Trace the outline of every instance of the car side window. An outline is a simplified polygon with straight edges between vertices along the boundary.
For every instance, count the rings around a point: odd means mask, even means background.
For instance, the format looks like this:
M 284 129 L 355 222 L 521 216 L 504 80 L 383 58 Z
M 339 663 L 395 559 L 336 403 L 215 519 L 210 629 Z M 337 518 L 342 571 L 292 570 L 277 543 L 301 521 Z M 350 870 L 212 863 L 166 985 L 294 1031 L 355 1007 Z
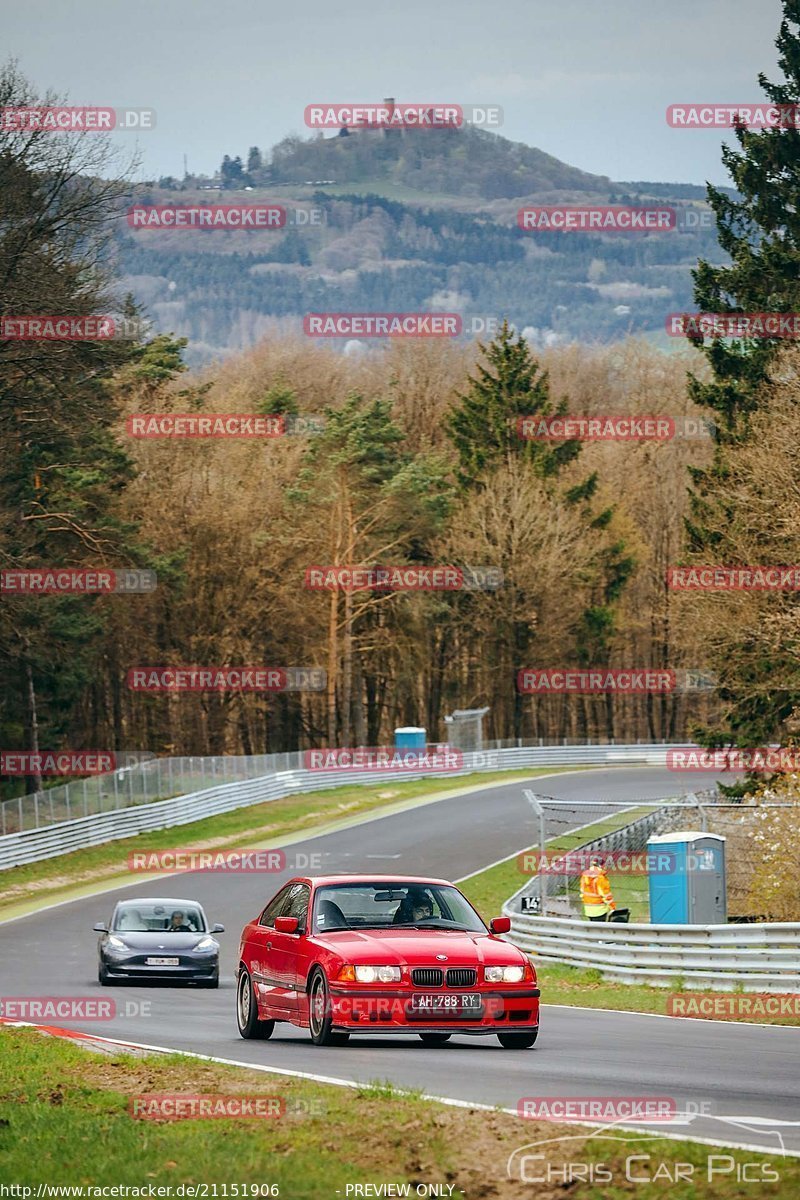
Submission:
M 283 908 L 288 899 L 290 888 L 287 884 L 270 902 L 263 911 L 259 920 L 259 925 L 265 926 L 274 927 L 275 918 L 280 915 L 284 915 Z
M 306 930 L 310 893 L 310 887 L 305 884 L 297 884 L 290 887 L 289 899 L 286 906 L 279 915 L 298 918 L 298 931 L 302 933 Z

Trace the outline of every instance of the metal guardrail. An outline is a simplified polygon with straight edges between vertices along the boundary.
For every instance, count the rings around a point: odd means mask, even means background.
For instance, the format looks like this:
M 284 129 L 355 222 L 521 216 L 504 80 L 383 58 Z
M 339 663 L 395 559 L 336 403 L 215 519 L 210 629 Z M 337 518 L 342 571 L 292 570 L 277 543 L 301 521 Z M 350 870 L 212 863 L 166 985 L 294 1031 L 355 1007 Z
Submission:
M 445 789 L 450 779 L 473 772 L 554 766 L 643 764 L 664 765 L 668 750 L 684 747 L 686 743 L 674 744 L 600 745 L 571 746 L 563 745 L 516 747 L 504 749 L 464 752 L 462 769 L 447 772 L 413 771 L 338 770 L 331 773 L 303 768 L 267 771 L 259 777 L 202 789 L 175 798 L 122 806 L 70 820 L 63 820 L 38 828 L 19 830 L 0 837 L 0 870 L 53 857 L 78 849 L 159 829 L 182 825 L 210 816 L 294 794 L 348 785 L 439 777 Z M 279 756 L 285 762 L 295 757 Z M 256 760 L 263 764 L 265 755 Z
M 654 984 L 660 986 L 675 986 L 681 981 L 715 990 L 800 992 L 800 923 L 746 924 L 693 926 L 675 925 L 619 925 L 551 917 L 540 917 L 512 912 L 507 902 L 502 911 L 513 920 L 509 940 L 522 949 L 547 961 L 600 970 L 605 978 L 615 982 Z

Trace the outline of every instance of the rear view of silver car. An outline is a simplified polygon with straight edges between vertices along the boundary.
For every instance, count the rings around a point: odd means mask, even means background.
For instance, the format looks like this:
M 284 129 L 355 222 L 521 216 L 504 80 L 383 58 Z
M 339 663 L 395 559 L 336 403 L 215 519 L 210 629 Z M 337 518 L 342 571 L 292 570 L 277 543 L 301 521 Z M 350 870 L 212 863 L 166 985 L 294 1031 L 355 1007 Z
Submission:
M 196 982 L 201 987 L 217 988 L 219 980 L 219 944 L 212 935 L 224 932 L 224 925 L 215 924 L 209 928 L 203 908 L 197 901 L 169 898 L 139 898 L 118 902 L 109 925 L 99 921 L 93 928 L 101 934 L 98 943 L 98 980 L 104 987 L 115 982 L 151 980 Z

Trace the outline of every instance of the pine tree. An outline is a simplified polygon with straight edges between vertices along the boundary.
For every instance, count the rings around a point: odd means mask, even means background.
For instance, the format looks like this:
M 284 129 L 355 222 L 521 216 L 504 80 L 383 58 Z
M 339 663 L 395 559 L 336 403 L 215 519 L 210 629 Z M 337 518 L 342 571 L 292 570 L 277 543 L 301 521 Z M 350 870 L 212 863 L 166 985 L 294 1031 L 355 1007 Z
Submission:
M 541 371 L 524 337 L 518 336 L 505 320 L 494 340 L 487 346 L 481 346 L 487 363 L 478 365 L 478 373 L 450 416 L 449 431 L 459 459 L 458 474 L 460 483 L 465 487 L 476 484 L 485 472 L 518 458 L 526 460 L 541 477 L 553 476 L 580 453 L 580 444 L 575 441 L 551 443 L 523 439 L 518 428 L 520 417 L 561 415 L 567 411 L 564 401 L 554 407 L 550 400 L 548 374 Z
M 709 185 L 706 193 L 717 220 L 719 243 L 731 260 L 729 265 L 714 265 L 701 259 L 693 273 L 695 302 L 703 312 L 795 312 L 800 310 L 800 130 L 789 125 L 752 131 L 738 125 L 734 131 L 740 149 L 723 146 L 722 159 L 740 198 Z M 746 416 L 757 402 L 757 388 L 765 379 L 780 341 L 767 339 L 704 344 L 701 336 L 690 339 L 703 347 L 715 378 L 709 384 L 693 380 L 692 391 L 697 402 L 717 412 L 721 440 L 746 435 Z M 776 44 L 785 81 L 774 85 L 761 73 L 758 81 L 772 105 L 787 106 L 796 118 L 800 107 L 800 0 L 783 0 L 783 18 Z
M 525 439 L 518 428 L 520 417 L 562 415 L 567 411 L 566 399 L 554 406 L 550 399 L 549 380 L 532 355 L 526 341 L 505 322 L 490 345 L 482 348 L 486 360 L 450 418 L 450 435 L 458 455 L 457 475 L 464 490 L 490 490 L 493 472 L 515 465 L 527 466 L 533 474 L 549 483 L 549 502 L 576 508 L 596 548 L 589 572 L 591 582 L 589 603 L 576 628 L 574 651 L 582 664 L 607 664 L 616 627 L 615 607 L 635 565 L 623 541 L 610 530 L 614 516 L 613 506 L 598 512 L 594 504 L 599 481 L 596 471 L 568 488 L 559 487 L 559 474 L 579 456 L 582 447 L 580 441 L 546 442 Z M 512 556 L 503 560 L 507 606 L 504 635 L 511 650 L 515 670 L 527 666 L 535 643 L 535 631 L 529 615 L 536 605 L 515 577 L 525 564 L 515 563 Z M 522 737 L 525 699 L 518 693 L 514 695 L 513 736 Z M 612 722 L 613 710 L 608 705 L 608 723 Z M 565 657 L 571 650 L 564 646 Z
M 740 149 L 723 147 L 722 158 L 739 196 L 708 186 L 708 199 L 717 216 L 719 243 L 731 258 L 728 265 L 715 266 L 701 260 L 694 272 L 696 304 L 705 312 L 800 312 L 800 130 L 789 120 L 780 126 L 757 131 L 738 126 L 734 132 Z M 740 530 L 757 531 L 757 520 L 742 500 L 739 461 L 752 443 L 752 426 L 768 409 L 772 389 L 780 376 L 781 339 L 705 342 L 694 335 L 690 340 L 702 347 L 714 376 L 710 382 L 689 381 L 694 399 L 715 413 L 716 443 L 710 466 L 691 469 L 690 515 L 686 522 L 689 550 L 696 561 L 731 564 L 739 560 Z M 726 647 L 719 661 L 724 719 L 718 726 L 693 731 L 707 745 L 753 745 L 781 734 L 783 723 L 798 703 L 797 694 L 783 684 L 793 676 L 791 663 L 780 664 L 780 654 L 751 650 L 745 638 L 734 653 Z M 784 81 L 775 85 L 759 73 L 759 83 L 772 105 L 796 119 L 800 103 L 800 0 L 783 0 L 783 17 L 776 43 Z M 765 529 L 761 544 L 770 545 L 771 537 Z M 778 610 L 782 601 L 773 597 Z

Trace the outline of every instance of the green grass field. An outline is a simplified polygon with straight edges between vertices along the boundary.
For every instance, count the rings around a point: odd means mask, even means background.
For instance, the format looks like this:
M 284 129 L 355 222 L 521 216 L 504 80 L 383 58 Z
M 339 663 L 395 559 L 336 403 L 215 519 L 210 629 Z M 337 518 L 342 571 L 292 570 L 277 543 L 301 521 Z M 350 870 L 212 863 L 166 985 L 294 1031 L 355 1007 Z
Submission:
M 589 1129 L 521 1119 L 503 1112 L 444 1106 L 377 1081 L 354 1088 L 343 1088 L 171 1055 L 134 1056 L 123 1052 L 96 1053 L 79 1044 L 45 1037 L 33 1030 L 0 1028 L 0 1180 L 7 1186 L 38 1188 L 39 1184 L 60 1187 L 114 1186 L 170 1188 L 160 1195 L 187 1196 L 187 1185 L 207 1186 L 206 1196 L 278 1196 L 283 1200 L 346 1200 L 355 1185 L 408 1184 L 413 1197 L 417 1185 L 437 1185 L 454 1200 L 520 1200 L 531 1195 L 548 1200 L 565 1195 L 582 1200 L 623 1200 L 637 1193 L 679 1200 L 713 1196 L 723 1200 L 749 1195 L 787 1200 L 800 1194 L 800 1160 L 776 1158 L 747 1151 L 729 1151 L 734 1163 L 751 1162 L 750 1172 L 776 1171 L 778 1178 L 741 1191 L 733 1165 L 708 1183 L 709 1157 L 727 1153 L 717 1148 L 616 1131 L 614 1139 L 589 1138 Z M 140 1120 L 129 1113 L 134 1099 L 167 1093 L 173 1096 L 221 1096 L 260 1101 L 275 1117 Z M 509 1156 L 534 1141 L 561 1137 L 576 1139 L 547 1146 L 547 1161 L 558 1171 L 564 1161 L 604 1164 L 613 1182 L 537 1185 L 506 1176 Z M 626 1157 L 632 1154 L 653 1156 L 647 1164 L 637 1159 L 637 1173 L 661 1171 L 660 1180 L 643 1193 L 626 1179 Z M 447 1091 L 446 1078 L 431 1073 L 431 1091 Z M 669 1182 L 679 1163 L 683 1165 L 684 1182 Z M 397 1053 L 427 1053 L 421 1046 Z M 325 1072 L 325 1052 L 320 1052 L 320 1071 Z

